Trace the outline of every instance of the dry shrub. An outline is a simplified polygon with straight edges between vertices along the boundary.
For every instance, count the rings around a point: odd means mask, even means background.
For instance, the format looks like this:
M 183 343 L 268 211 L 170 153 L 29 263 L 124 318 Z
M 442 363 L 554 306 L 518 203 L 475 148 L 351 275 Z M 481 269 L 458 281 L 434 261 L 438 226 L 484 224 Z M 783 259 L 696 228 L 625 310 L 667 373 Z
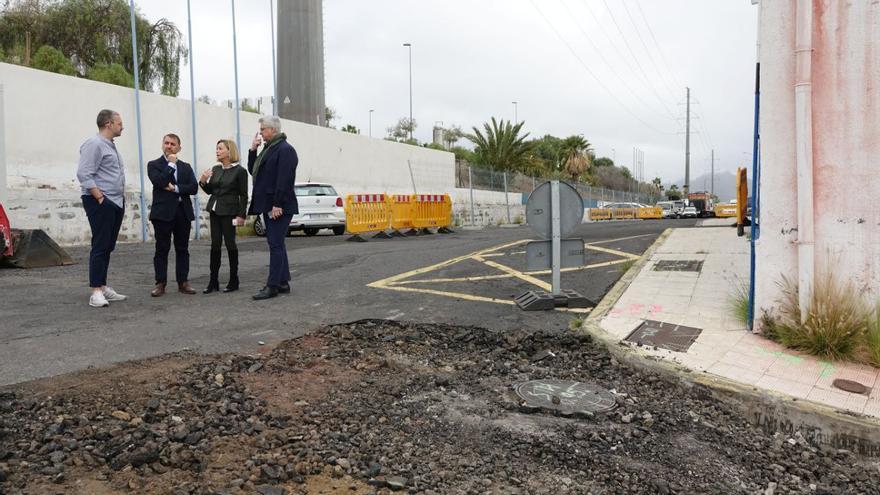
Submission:
M 736 320 L 744 325 L 748 325 L 749 319 L 749 284 L 738 278 L 733 283 L 733 293 L 730 295 L 728 304 L 731 314 Z
M 824 275 L 816 277 L 815 285 L 809 299 L 808 314 L 802 320 L 797 283 L 784 276 L 780 285 L 782 296 L 779 308 L 779 316 L 772 326 L 771 335 L 784 345 L 805 351 L 812 354 L 834 360 L 841 359 L 852 359 L 868 333 L 868 329 L 872 315 L 863 302 L 859 293 L 851 282 L 843 283 L 829 271 Z

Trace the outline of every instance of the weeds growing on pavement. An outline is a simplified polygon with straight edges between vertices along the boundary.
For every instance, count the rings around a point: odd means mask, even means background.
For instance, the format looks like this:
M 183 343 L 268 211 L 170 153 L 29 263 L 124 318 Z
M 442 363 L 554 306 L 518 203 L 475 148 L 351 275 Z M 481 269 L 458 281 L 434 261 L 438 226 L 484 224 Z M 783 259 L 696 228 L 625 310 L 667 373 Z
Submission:
M 807 312 L 804 318 L 799 303 L 799 290 L 796 282 L 786 277 L 778 284 L 782 290 L 782 297 L 779 307 L 779 316 L 774 323 L 768 336 L 787 346 L 833 360 L 842 359 L 852 359 L 866 339 L 871 314 L 862 301 L 856 289 L 851 282 L 842 282 L 832 275 L 816 276 L 816 282 L 809 297 Z
M 635 259 L 628 259 L 618 265 L 618 270 L 621 274 L 625 274 L 629 269 L 633 267 L 636 261 Z
M 572 330 L 577 330 L 581 328 L 582 327 L 585 320 L 581 317 L 575 317 L 570 320 L 569 325 L 569 329 Z
M 734 316 L 737 321 L 745 325 L 748 325 L 749 301 L 749 284 L 738 278 L 734 282 L 733 294 L 730 297 L 729 303 L 732 316 Z

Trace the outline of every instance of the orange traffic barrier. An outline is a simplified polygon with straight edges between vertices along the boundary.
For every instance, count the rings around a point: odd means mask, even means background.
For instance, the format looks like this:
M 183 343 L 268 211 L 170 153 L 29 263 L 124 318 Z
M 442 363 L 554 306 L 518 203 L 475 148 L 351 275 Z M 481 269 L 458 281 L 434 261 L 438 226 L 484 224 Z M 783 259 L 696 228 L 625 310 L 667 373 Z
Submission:
M 716 217 L 722 217 L 720 218 L 729 217 L 737 217 L 737 205 L 727 204 L 719 204 L 715 206 L 714 213 Z
M 636 208 L 612 208 L 611 211 L 612 219 L 636 219 Z
M 640 219 L 661 219 L 663 215 L 663 210 L 659 207 L 646 207 L 642 208 L 637 208 L 637 217 Z
M 415 229 L 414 220 L 416 212 L 415 203 L 415 196 L 411 195 L 389 195 L 388 200 L 391 218 L 390 225 L 391 229 L 397 232 L 403 229 Z
M 589 212 L 589 216 L 590 220 L 611 220 L 611 210 L 604 208 L 590 208 Z
M 418 194 L 411 197 L 414 204 L 413 226 L 418 229 L 437 228 L 447 230 L 452 224 L 452 203 L 449 194 Z
M 348 232 L 355 235 L 368 232 L 384 232 L 389 226 L 391 218 L 390 206 L 385 194 L 359 194 L 346 196 L 344 208 L 346 215 L 346 227 Z

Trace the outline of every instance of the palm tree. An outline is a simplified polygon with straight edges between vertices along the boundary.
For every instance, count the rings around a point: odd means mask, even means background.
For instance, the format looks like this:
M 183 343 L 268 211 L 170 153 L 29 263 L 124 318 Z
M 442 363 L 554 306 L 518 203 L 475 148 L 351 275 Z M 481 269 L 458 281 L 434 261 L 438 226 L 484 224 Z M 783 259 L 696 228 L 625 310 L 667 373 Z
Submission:
M 588 170 L 591 164 L 592 150 L 590 143 L 581 135 L 572 135 L 562 141 L 561 151 L 563 170 L 571 177 L 572 181 L 577 181 L 578 178 Z
M 514 125 L 502 119 L 498 122 L 493 116 L 490 122 L 485 122 L 482 131 L 473 126 L 473 133 L 465 137 L 476 145 L 474 150 L 478 163 L 501 170 L 510 171 L 518 171 L 527 168 L 529 164 L 527 160 L 531 146 L 525 140 L 529 134 L 519 135 L 524 122 L 520 122 Z

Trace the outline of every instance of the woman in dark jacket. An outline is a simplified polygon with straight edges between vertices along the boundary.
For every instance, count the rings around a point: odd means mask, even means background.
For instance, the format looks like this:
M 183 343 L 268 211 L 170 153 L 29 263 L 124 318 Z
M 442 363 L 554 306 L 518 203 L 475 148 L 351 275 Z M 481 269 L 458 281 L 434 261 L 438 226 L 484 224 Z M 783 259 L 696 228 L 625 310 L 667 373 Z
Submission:
M 247 213 L 248 199 L 248 172 L 238 164 L 240 158 L 236 143 L 227 139 L 221 139 L 216 146 L 216 158 L 220 163 L 202 173 L 199 183 L 203 190 L 211 195 L 207 204 L 207 209 L 210 213 L 211 248 L 210 257 L 210 280 L 208 286 L 203 292 L 208 294 L 219 290 L 219 272 L 222 257 L 221 242 L 225 242 L 229 258 L 230 272 L 229 282 L 223 292 L 235 291 L 239 289 L 238 266 L 238 252 L 235 240 L 236 226 L 243 225 Z

